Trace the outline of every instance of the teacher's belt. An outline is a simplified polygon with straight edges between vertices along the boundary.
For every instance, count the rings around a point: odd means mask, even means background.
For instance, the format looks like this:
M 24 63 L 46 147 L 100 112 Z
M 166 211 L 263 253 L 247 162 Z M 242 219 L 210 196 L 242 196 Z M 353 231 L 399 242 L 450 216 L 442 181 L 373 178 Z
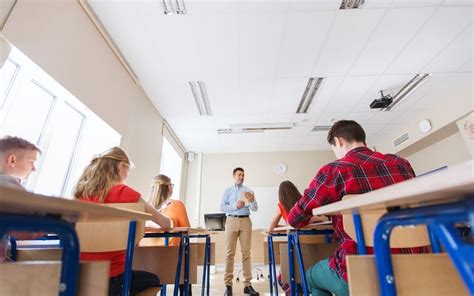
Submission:
M 228 215 L 229 217 L 240 218 L 246 218 L 250 216 L 248 215 Z

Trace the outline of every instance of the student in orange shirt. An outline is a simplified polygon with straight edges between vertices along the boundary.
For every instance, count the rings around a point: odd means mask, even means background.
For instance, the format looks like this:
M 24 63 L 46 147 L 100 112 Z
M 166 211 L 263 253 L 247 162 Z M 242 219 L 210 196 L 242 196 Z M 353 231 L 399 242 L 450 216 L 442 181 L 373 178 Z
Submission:
M 161 226 L 167 228 L 171 226 L 171 221 L 144 201 L 139 193 L 130 187 L 124 184 L 128 176 L 132 164 L 125 152 L 120 147 L 114 147 L 101 155 L 93 158 L 89 165 L 87 166 L 79 180 L 74 194 L 75 198 L 88 202 L 101 203 L 135 203 L 139 202 L 144 203 L 146 212 L 152 214 L 152 220 Z M 112 252 L 81 252 L 81 260 L 88 261 L 110 261 L 111 265 L 109 285 L 109 296 L 121 295 L 122 287 L 124 283 L 125 259 L 125 251 L 114 251 Z M 158 277 L 154 274 L 142 271 L 132 271 L 131 295 L 152 287 L 158 287 L 160 284 Z
M 154 177 L 150 199 L 150 203 L 163 214 L 172 220 L 172 227 L 190 227 L 190 223 L 188 217 L 186 209 L 182 201 L 171 199 L 173 192 L 174 185 L 168 176 L 160 174 L 160 175 Z M 171 246 L 179 246 L 180 242 L 180 238 L 170 238 L 168 245 Z M 180 294 L 183 295 L 184 289 L 184 285 L 180 285 Z M 191 289 L 191 285 L 189 285 L 189 295 L 192 295 Z M 163 244 L 161 238 L 157 244 Z

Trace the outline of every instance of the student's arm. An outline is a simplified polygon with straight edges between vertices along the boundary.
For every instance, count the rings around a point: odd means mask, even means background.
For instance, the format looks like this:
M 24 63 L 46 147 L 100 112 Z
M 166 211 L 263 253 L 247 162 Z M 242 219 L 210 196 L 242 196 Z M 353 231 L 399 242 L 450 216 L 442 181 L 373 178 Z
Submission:
M 276 211 L 270 225 L 268 230 L 269 232 L 273 231 L 275 227 L 278 227 L 278 222 L 280 221 L 281 217 L 281 212 L 278 206 L 276 209 Z
M 223 212 L 228 213 L 233 212 L 237 210 L 237 208 L 236 204 L 230 204 L 229 201 L 228 190 L 225 190 L 225 191 L 221 200 L 220 210 Z
M 140 198 L 138 202 L 146 204 L 145 205 L 145 212 L 150 214 L 152 215 L 152 219 L 151 220 L 159 225 L 163 228 L 171 228 L 172 224 L 171 219 L 170 219 L 156 210 L 155 208 L 150 205 L 142 198 Z
M 338 179 L 342 176 L 334 178 L 330 167 L 325 165 L 317 174 L 311 182 L 308 188 L 305 190 L 303 195 L 290 211 L 288 215 L 288 223 L 295 228 L 303 227 L 309 224 L 312 217 L 312 209 L 334 202 L 339 191 L 340 193 L 342 189 L 337 186 L 342 186 L 343 181 Z

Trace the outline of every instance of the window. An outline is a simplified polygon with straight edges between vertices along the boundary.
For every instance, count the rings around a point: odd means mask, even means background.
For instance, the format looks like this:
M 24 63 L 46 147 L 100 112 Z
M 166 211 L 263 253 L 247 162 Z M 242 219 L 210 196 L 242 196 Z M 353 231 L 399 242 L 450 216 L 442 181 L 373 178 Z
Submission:
M 71 197 L 75 184 L 83 170 L 93 156 L 102 152 L 109 148 L 120 144 L 121 136 L 76 98 L 19 51 L 13 49 L 4 67 L 0 69 L 0 136 L 11 135 L 22 137 L 38 145 L 43 152 L 37 163 L 37 172 L 32 174 L 25 184 L 28 190 L 47 195 Z
M 176 150 L 175 150 L 166 137 L 163 137 L 163 144 L 160 169 L 161 173 L 171 178 L 172 182 L 174 185 L 172 199 L 180 199 L 181 180 L 181 176 L 183 160 Z

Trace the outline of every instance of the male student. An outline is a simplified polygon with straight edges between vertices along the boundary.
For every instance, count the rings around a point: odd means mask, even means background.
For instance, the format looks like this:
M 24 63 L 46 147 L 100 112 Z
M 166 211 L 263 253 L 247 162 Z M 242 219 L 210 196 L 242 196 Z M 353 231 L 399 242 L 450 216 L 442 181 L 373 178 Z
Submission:
M 251 285 L 252 274 L 251 269 L 251 256 L 250 252 L 251 248 L 252 224 L 250 217 L 250 210 L 257 211 L 258 206 L 253 193 L 249 188 L 243 185 L 245 174 L 243 169 L 239 167 L 233 170 L 234 185 L 227 188 L 224 193 L 221 202 L 221 211 L 227 213 L 225 229 L 225 270 L 224 279 L 226 287 L 225 296 L 232 296 L 232 287 L 234 264 L 234 259 L 237 241 L 239 238 L 242 255 L 242 263 L 244 282 L 244 294 L 249 294 L 253 296 L 257 296 L 260 294 L 255 291 Z
M 19 137 L 6 136 L 1 138 L 0 139 L 0 186 L 13 188 L 20 190 L 25 190 L 21 183 L 22 180 L 26 180 L 30 173 L 36 170 L 35 163 L 41 150 L 37 146 Z M 6 257 L 9 240 L 9 236 L 5 234 L 0 239 L 0 262 L 4 261 Z M 12 235 L 20 239 L 33 239 L 39 236 L 38 234 L 16 232 Z
M 349 120 L 342 120 L 334 123 L 328 134 L 327 139 L 338 159 L 322 167 L 310 183 L 309 187 L 304 192 L 303 196 L 291 210 L 288 216 L 288 222 L 294 227 L 301 227 L 307 225 L 312 216 L 312 209 L 341 200 L 343 196 L 350 194 L 358 194 L 367 192 L 415 177 L 414 171 L 408 161 L 395 155 L 375 152 L 366 147 L 366 136 L 364 130 L 357 122 Z M 338 296 L 344 296 L 349 295 L 347 280 L 346 255 L 357 254 L 357 244 L 343 231 L 342 215 L 332 216 L 334 233 L 338 246 L 335 252 L 329 259 L 323 260 L 308 269 L 306 273 L 309 289 L 313 296 L 329 296 L 333 293 Z M 401 249 L 397 251 L 406 253 L 423 251 L 425 249 L 421 248 L 417 250 Z

